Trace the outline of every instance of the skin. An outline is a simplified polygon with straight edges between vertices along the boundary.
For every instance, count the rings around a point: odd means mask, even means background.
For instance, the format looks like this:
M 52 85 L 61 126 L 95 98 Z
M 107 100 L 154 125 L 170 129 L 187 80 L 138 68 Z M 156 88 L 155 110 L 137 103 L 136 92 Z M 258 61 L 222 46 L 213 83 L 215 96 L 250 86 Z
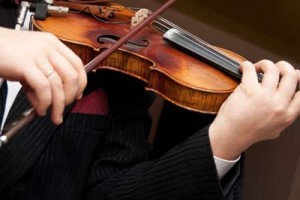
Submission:
M 47 110 L 51 107 L 51 118 L 54 124 L 60 124 L 63 120 L 62 116 L 65 106 L 76 100 L 80 99 L 87 82 L 86 72 L 84 71 L 83 64 L 80 58 L 52 34 L 43 32 L 17 31 L 0 27 L 0 77 L 12 81 L 19 81 L 25 90 L 28 98 L 38 115 L 42 116 L 46 114 Z M 53 69 L 55 71 L 47 76 Z
M 241 64 L 241 70 L 243 74 L 241 83 L 223 104 L 216 118 L 211 125 L 209 129 L 209 133 L 213 154 L 218 157 L 230 160 L 236 159 L 239 155 L 249 147 L 254 144 L 261 141 L 273 139 L 279 137 L 283 130 L 293 123 L 300 114 L 300 93 L 297 87 L 300 80 L 300 72 L 288 63 L 284 61 L 274 63 L 268 60 L 263 60 L 255 64 L 246 61 Z M 264 75 L 262 82 L 258 82 L 256 72 L 262 72 Z

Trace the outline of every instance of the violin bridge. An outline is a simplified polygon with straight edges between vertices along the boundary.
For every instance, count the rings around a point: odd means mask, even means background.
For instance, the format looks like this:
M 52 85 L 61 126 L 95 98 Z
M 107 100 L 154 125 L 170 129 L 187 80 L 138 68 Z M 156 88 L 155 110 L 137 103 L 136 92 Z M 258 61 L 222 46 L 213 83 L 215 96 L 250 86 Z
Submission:
M 139 10 L 138 10 L 132 18 L 131 21 L 131 26 L 134 27 L 140 23 L 144 20 L 149 16 L 150 12 L 148 9 L 141 9 Z

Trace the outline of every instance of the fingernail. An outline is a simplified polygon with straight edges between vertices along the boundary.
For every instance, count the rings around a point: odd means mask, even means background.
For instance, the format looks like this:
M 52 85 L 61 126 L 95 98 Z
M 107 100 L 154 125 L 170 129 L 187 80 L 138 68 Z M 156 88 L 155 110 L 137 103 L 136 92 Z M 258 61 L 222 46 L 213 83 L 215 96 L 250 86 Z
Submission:
M 61 117 L 60 116 L 59 123 L 60 125 L 63 121 L 63 118 Z
M 45 116 L 47 113 L 47 111 L 42 111 L 38 114 L 41 116 Z
M 56 125 L 60 125 L 63 121 L 63 118 L 61 117 L 57 119 L 56 118 L 55 123 Z
M 83 96 L 83 93 L 81 93 L 77 98 L 77 100 L 81 100 Z

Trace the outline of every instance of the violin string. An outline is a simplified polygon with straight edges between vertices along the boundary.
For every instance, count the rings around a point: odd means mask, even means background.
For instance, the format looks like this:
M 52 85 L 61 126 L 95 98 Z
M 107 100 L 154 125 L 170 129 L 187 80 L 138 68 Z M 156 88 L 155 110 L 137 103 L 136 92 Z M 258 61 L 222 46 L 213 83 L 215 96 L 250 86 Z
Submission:
M 157 23 L 166 29 L 166 30 L 159 29 L 163 32 L 167 32 L 166 31 L 172 28 L 176 28 L 176 29 L 181 31 L 182 32 L 183 32 L 191 37 L 192 37 L 196 40 L 201 41 L 201 42 L 206 44 L 209 45 L 209 43 L 205 42 L 206 41 L 199 39 L 201 38 L 198 38 L 189 32 L 185 30 L 171 22 L 164 18 L 160 17 L 159 16 L 155 22 Z M 141 8 L 133 7 L 129 7 L 134 10 L 138 10 Z M 147 11 L 149 15 L 153 12 L 147 9 Z M 161 23 L 162 21 L 164 23 Z M 160 20 L 161 22 L 159 22 Z
M 219 52 L 221 51 L 208 43 L 195 36 L 189 32 L 188 32 L 180 27 L 176 25 L 174 27 L 172 23 L 168 23 L 168 21 L 166 20 L 163 21 L 168 25 L 170 25 L 170 27 L 164 26 L 169 29 L 171 28 L 169 27 L 174 28 L 186 34 L 198 42 L 202 43 L 203 45 L 208 47 L 216 51 L 223 56 L 227 56 L 226 57 L 230 63 L 231 59 L 233 61 L 231 62 L 235 67 L 235 63 L 233 62 L 239 63 L 238 61 L 233 58 L 231 58 L 226 55 L 223 54 L 225 53 Z M 160 25 L 164 25 L 162 24 L 160 23 Z M 163 19 L 158 19 L 160 20 L 164 19 L 162 18 Z M 198 43 L 193 42 L 196 44 Z M 209 49 L 206 50 L 210 51 Z M 192 41 L 191 38 L 190 41 Z
M 171 22 L 166 19 L 161 17 L 157 17 L 157 20 L 154 21 L 156 22 L 167 29 L 168 30 L 172 28 L 177 28 L 175 29 L 182 31 L 180 32 L 185 32 L 185 34 L 187 34 L 195 39 L 204 43 L 208 45 L 210 44 L 206 42 L 205 41 L 200 39 L 201 38 L 198 38 L 189 32 L 185 30 Z M 141 8 L 134 7 L 130 7 L 130 9 L 135 10 L 136 10 L 136 11 L 140 9 Z M 153 13 L 153 12 L 147 9 L 147 11 L 149 15 Z M 166 31 L 162 30 L 160 30 L 164 32 Z M 161 23 L 162 21 L 164 23 Z M 161 22 L 159 22 L 160 20 Z
M 160 17 L 159 16 L 158 20 L 163 22 L 166 25 L 164 25 L 161 23 L 159 24 L 166 27 L 168 29 L 174 28 L 182 32 L 183 32 L 191 37 L 196 40 L 206 45 L 212 47 L 210 48 L 215 48 L 212 45 L 201 39 L 191 33 L 169 21 L 167 19 Z M 217 51 L 219 50 L 217 49 L 216 49 Z M 233 58 L 232 58 L 233 60 L 235 59 Z M 150 10 L 149 12 L 151 12 Z M 237 60 L 236 62 L 238 62 Z M 168 25 L 170 26 L 167 26 Z
M 190 38 L 183 33 L 175 29 L 173 29 L 170 34 L 176 36 L 176 39 L 172 39 L 167 36 L 166 38 L 169 38 L 170 40 L 192 52 L 197 54 L 205 59 L 207 59 L 213 63 L 218 67 L 219 67 L 223 70 L 230 73 L 236 77 L 241 79 L 241 75 L 237 68 L 230 66 L 233 64 L 229 62 L 226 56 L 222 56 L 222 54 L 220 54 L 213 49 L 209 49 L 196 41 Z
M 232 66 L 230 67 L 238 68 L 239 66 L 239 61 L 233 58 L 226 55 L 218 49 L 203 40 L 199 38 L 187 31 L 171 22 L 164 18 L 160 17 L 158 17 L 155 22 L 164 27 L 168 30 L 172 28 L 174 28 L 186 34 L 198 42 L 203 44 L 204 46 L 208 47 L 207 51 L 213 54 L 223 60 L 224 60 L 224 55 L 225 57 L 227 62 L 229 62 Z M 209 48 L 210 48 L 218 53 L 217 54 L 211 51 Z M 148 12 L 150 14 L 152 13 L 149 9 Z M 196 45 L 200 45 L 198 44 L 193 41 Z M 192 42 L 192 41 L 190 38 L 189 40 Z M 218 55 L 219 54 L 221 55 Z

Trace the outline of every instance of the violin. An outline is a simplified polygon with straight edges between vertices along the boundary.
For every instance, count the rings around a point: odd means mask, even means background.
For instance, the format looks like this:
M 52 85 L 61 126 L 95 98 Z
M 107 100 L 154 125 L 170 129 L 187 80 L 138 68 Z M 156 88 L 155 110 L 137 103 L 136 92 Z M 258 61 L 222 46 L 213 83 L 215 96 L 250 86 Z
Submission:
M 145 90 L 153 91 L 172 103 L 186 109 L 197 112 L 206 113 L 216 113 L 226 99 L 238 85 L 241 75 L 238 69 L 239 63 L 245 59 L 238 55 L 225 49 L 214 47 L 163 18 L 157 18 L 144 28 L 97 66 L 94 70 L 112 70 L 126 74 L 145 82 Z M 71 10 L 75 7 L 74 13 L 69 13 L 67 17 L 49 16 L 45 21 L 32 19 L 33 29 L 38 31 L 51 32 L 59 38 L 77 54 L 80 56 L 84 63 L 88 63 L 92 59 L 104 50 L 109 48 L 132 29 L 132 19 L 137 15 L 138 11 L 110 2 L 104 2 L 97 5 L 91 5 L 56 1 L 54 5 L 69 6 Z M 97 17 L 95 12 L 89 13 L 86 11 L 95 9 L 100 10 Z M 147 9 L 146 12 L 151 13 Z
M 67 17 L 55 16 L 48 16 L 45 21 L 32 18 L 32 29 L 39 31 L 49 32 L 55 35 L 80 56 L 84 63 L 86 72 L 98 70 L 111 70 L 129 75 L 144 82 L 146 90 L 153 91 L 172 103 L 186 109 L 197 112 L 214 114 L 218 111 L 222 104 L 237 86 L 241 77 L 238 64 L 245 59 L 237 54 L 225 49 L 213 46 L 191 34 L 165 19 L 157 17 L 177 0 L 169 0 L 152 14 L 149 10 L 142 9 L 137 11 L 105 0 L 91 0 L 91 4 L 78 3 L 77 0 L 69 0 L 68 5 L 74 13 L 68 13 Z M 30 108 L 21 119 L 9 126 L 0 138 L 0 147 L 4 144 L 22 128 L 38 115 Z M 61 5 L 62 2 L 55 2 Z

